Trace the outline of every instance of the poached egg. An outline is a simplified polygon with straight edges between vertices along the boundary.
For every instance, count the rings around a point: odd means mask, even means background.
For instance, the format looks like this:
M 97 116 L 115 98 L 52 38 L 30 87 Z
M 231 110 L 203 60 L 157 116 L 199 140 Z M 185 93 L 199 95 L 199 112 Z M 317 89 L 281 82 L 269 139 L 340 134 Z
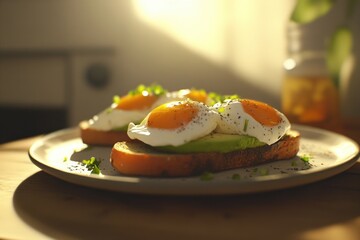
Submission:
M 231 100 L 227 100 L 222 103 L 215 104 L 212 108 L 218 112 L 220 116 L 220 120 L 215 130 L 215 132 L 227 134 L 241 134 L 255 137 L 260 141 L 270 145 L 278 141 L 290 128 L 290 124 L 286 116 L 276 109 L 265 103 L 259 101 L 247 99 L 233 99 Z
M 207 93 L 203 90 L 189 89 L 183 89 L 178 91 L 170 92 L 165 91 L 161 94 L 153 94 L 152 92 L 145 90 L 139 92 L 135 94 L 128 94 L 118 99 L 108 108 L 96 115 L 91 119 L 89 121 L 90 128 L 103 131 L 118 130 L 126 130 L 129 123 L 132 122 L 138 123 L 142 121 L 151 110 L 165 103 L 173 101 L 190 99 L 196 101 L 207 103 L 208 101 Z
M 132 123 L 129 124 L 127 134 L 132 139 L 137 139 L 151 146 L 165 146 L 167 145 L 178 146 L 210 134 L 217 126 L 220 117 L 218 113 L 202 103 L 188 99 L 183 101 L 174 101 L 161 105 L 150 112 L 139 125 Z

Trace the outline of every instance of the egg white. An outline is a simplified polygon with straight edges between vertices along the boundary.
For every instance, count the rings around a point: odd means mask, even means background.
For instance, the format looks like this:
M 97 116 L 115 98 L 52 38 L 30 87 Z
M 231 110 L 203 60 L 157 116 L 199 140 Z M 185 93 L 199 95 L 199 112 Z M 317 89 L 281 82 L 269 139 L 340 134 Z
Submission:
M 148 112 L 148 110 L 134 111 L 130 111 L 118 109 L 116 108 L 116 104 L 113 104 L 107 109 L 94 116 L 93 118 L 89 120 L 89 127 L 93 129 L 104 131 L 108 131 L 113 130 L 127 126 L 129 122 L 140 122 Z
M 229 134 L 234 134 L 247 135 L 255 137 L 260 141 L 269 145 L 270 145 L 278 141 L 281 137 L 285 135 L 290 128 L 290 124 L 287 118 L 282 113 L 275 109 L 277 113 L 281 119 L 280 123 L 274 126 L 265 126 L 255 120 L 252 116 L 245 112 L 241 103 L 239 100 L 230 100 L 223 103 L 218 103 L 213 106 L 213 109 L 219 112 L 220 118 L 217 128 L 216 127 L 215 132 Z
M 131 122 L 139 123 L 143 120 L 150 111 L 156 107 L 168 102 L 176 100 L 183 100 L 186 98 L 182 95 L 180 95 L 175 92 L 171 93 L 167 93 L 163 95 L 159 96 L 159 98 L 148 108 L 140 110 L 124 110 L 116 108 L 117 104 L 112 104 L 110 107 L 96 115 L 91 119 L 89 121 L 89 127 L 93 129 L 104 131 L 117 130 L 115 129 L 126 127 Z
M 138 125 L 130 122 L 128 129 L 128 136 L 132 139 L 137 139 L 149 145 L 154 146 L 165 146 L 167 145 L 178 146 L 207 135 L 211 133 L 216 127 L 219 120 L 219 114 L 208 107 L 202 103 L 197 102 L 189 100 L 183 102 L 187 102 L 189 104 L 195 105 L 198 110 L 197 115 L 187 124 L 176 129 L 162 129 L 149 127 L 147 123 L 150 115 L 149 113 L 144 120 Z M 172 102 L 171 104 L 176 104 L 176 102 Z

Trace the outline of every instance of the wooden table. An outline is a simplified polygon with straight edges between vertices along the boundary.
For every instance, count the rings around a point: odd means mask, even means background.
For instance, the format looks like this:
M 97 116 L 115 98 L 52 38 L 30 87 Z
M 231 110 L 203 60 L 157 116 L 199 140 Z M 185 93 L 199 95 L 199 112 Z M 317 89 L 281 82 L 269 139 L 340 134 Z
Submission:
M 102 191 L 79 186 L 64 182 L 45 173 L 32 164 L 27 154 L 28 147 L 39 137 L 35 137 L 0 145 L 0 239 L 90 239 L 94 238 L 145 239 L 287 239 L 360 239 L 360 161 L 345 172 L 332 178 L 304 186 L 291 189 L 258 194 L 212 197 L 192 197 L 148 196 Z M 360 126 L 350 125 L 342 132 L 360 143 Z

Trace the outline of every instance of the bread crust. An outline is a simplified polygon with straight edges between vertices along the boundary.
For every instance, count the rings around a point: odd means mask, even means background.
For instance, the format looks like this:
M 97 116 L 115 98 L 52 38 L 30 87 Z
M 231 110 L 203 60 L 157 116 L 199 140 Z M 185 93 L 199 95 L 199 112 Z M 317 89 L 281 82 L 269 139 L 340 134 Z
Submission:
M 114 168 L 121 173 L 127 175 L 159 177 L 176 177 L 198 175 L 206 171 L 212 172 L 216 172 L 238 168 L 248 167 L 270 162 L 288 159 L 293 157 L 298 153 L 300 145 L 300 133 L 296 131 L 291 131 L 274 144 L 253 148 L 225 153 L 212 152 L 206 153 L 182 154 L 172 154 L 159 152 L 154 148 L 139 141 L 125 141 L 116 143 L 113 147 L 111 153 L 111 163 Z
M 103 131 L 90 128 L 89 129 L 89 125 L 87 121 L 84 121 L 79 124 L 81 138 L 84 143 L 90 145 L 94 145 L 113 146 L 116 142 L 123 141 L 130 141 L 130 139 L 128 136 L 126 131 Z

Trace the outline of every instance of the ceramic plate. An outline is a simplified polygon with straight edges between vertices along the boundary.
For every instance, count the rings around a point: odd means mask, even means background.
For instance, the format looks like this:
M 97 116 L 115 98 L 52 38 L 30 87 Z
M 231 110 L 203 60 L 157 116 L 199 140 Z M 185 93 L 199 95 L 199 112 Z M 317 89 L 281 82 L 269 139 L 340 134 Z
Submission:
M 298 125 L 293 125 L 293 129 L 298 130 L 302 135 L 300 149 L 297 156 L 289 160 L 270 163 L 249 168 L 238 169 L 202 176 L 176 178 L 164 178 L 130 177 L 118 174 L 109 163 L 110 147 L 89 146 L 81 142 L 79 129 L 67 129 L 55 132 L 45 136 L 33 144 L 29 150 L 29 155 L 32 162 L 47 173 L 68 182 L 89 187 L 114 191 L 147 194 L 180 195 L 212 195 L 241 194 L 270 191 L 298 186 L 314 182 L 339 174 L 352 166 L 359 157 L 359 147 L 354 141 L 346 137 L 329 131 Z M 100 174 L 93 174 L 81 161 L 94 157 L 100 161 Z

